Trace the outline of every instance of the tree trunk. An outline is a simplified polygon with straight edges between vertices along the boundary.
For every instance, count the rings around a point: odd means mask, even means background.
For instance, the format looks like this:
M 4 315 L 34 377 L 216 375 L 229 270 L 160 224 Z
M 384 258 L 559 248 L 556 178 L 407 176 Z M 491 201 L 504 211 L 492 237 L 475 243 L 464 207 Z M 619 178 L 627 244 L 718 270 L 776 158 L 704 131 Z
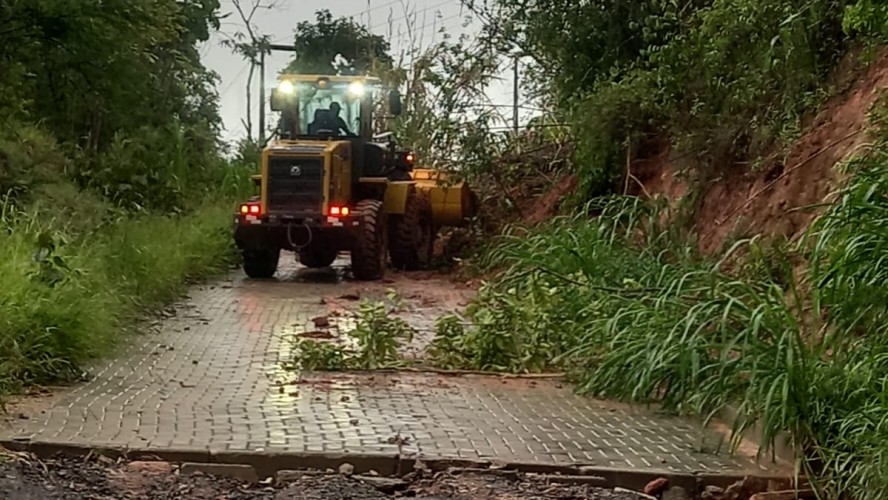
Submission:
M 250 69 L 248 75 L 248 80 L 246 86 L 246 125 L 248 138 L 252 141 L 253 138 L 252 133 L 252 95 L 251 93 L 252 83 L 255 67 L 255 62 L 251 60 Z

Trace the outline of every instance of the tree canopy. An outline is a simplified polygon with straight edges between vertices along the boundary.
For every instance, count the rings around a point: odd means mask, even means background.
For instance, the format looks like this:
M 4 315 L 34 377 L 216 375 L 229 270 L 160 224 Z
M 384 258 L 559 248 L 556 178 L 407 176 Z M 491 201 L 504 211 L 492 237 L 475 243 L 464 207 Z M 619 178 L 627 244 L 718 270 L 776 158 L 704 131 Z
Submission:
M 37 127 L 65 149 L 78 155 L 66 172 L 84 187 L 92 188 L 124 206 L 170 209 L 182 205 L 190 180 L 204 186 L 209 167 L 217 160 L 219 118 L 215 75 L 203 67 L 197 47 L 218 27 L 219 0 L 103 0 L 10 0 L 0 3 L 0 46 L 4 47 L 0 67 L 0 133 L 18 134 L 25 127 Z M 0 165 L 0 169 L 32 176 L 29 170 Z M 22 179 L 7 182 L 21 184 Z
M 294 73 L 341 74 L 346 75 L 377 74 L 392 64 L 393 60 L 390 54 L 390 45 L 384 37 L 373 34 L 364 26 L 349 18 L 334 18 L 328 9 L 316 11 L 315 21 L 302 21 L 296 26 L 293 42 L 297 55 L 284 71 Z

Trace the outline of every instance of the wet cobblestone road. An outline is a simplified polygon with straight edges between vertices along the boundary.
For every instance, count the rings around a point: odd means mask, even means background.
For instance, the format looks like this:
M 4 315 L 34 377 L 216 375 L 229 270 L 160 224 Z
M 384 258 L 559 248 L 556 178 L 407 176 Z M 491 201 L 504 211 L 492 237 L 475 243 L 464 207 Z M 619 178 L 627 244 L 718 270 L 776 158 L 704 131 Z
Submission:
M 395 280 L 366 286 L 340 281 L 340 272 L 310 272 L 292 264 L 273 282 L 252 281 L 235 272 L 228 281 L 196 287 L 174 314 L 157 324 L 155 330 L 129 340 L 129 347 L 93 371 L 93 380 L 61 392 L 50 407 L 0 427 L 0 439 L 150 449 L 191 449 L 273 451 L 300 453 L 389 453 L 412 456 L 662 470 L 677 472 L 742 473 L 763 470 L 749 458 L 712 453 L 721 437 L 687 420 L 661 416 L 654 412 L 577 396 L 557 381 L 409 373 L 385 374 L 326 374 L 303 376 L 282 369 L 292 336 L 314 329 L 313 318 L 355 306 L 354 295 L 383 295 L 388 288 L 396 288 L 408 305 L 407 319 L 428 336 L 435 317 L 466 303 L 471 291 L 442 279 L 393 276 Z

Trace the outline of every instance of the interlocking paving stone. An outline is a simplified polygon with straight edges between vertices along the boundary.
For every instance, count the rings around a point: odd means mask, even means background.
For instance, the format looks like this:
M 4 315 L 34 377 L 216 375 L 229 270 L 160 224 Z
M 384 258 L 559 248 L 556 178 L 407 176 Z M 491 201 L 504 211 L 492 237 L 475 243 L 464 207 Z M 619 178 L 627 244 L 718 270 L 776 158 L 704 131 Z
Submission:
M 227 282 L 196 287 L 174 316 L 165 320 L 158 331 L 130 339 L 118 357 L 99 366 L 91 381 L 68 390 L 42 415 L 0 427 L 0 439 L 20 438 L 38 442 L 153 448 L 339 453 L 387 453 L 413 456 L 663 470 L 675 472 L 743 473 L 767 470 L 746 457 L 702 452 L 722 437 L 689 420 L 658 415 L 655 411 L 581 397 L 557 381 L 410 373 L 388 374 L 317 374 L 305 376 L 283 370 L 282 363 L 290 356 L 289 337 L 315 328 L 311 319 L 328 314 L 330 303 L 322 304 L 322 297 L 338 297 L 349 289 L 333 275 L 306 271 L 294 265 L 284 269 L 276 282 L 247 281 L 238 273 Z M 417 283 L 445 295 L 436 305 L 418 293 L 410 300 L 425 324 L 466 295 L 448 282 Z M 381 291 L 392 284 L 374 285 Z

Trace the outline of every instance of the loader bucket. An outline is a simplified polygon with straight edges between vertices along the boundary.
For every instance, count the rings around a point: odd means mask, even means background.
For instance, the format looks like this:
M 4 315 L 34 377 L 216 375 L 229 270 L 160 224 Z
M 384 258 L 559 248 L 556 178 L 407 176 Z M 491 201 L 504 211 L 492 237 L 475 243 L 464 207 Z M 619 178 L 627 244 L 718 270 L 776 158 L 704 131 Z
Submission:
M 477 208 L 474 195 L 465 182 L 454 182 L 449 180 L 447 174 L 441 171 L 426 169 L 414 169 L 412 173 L 417 189 L 427 195 L 431 203 L 433 215 L 433 223 L 439 227 L 447 226 L 460 227 L 466 225 L 471 217 L 475 216 Z

